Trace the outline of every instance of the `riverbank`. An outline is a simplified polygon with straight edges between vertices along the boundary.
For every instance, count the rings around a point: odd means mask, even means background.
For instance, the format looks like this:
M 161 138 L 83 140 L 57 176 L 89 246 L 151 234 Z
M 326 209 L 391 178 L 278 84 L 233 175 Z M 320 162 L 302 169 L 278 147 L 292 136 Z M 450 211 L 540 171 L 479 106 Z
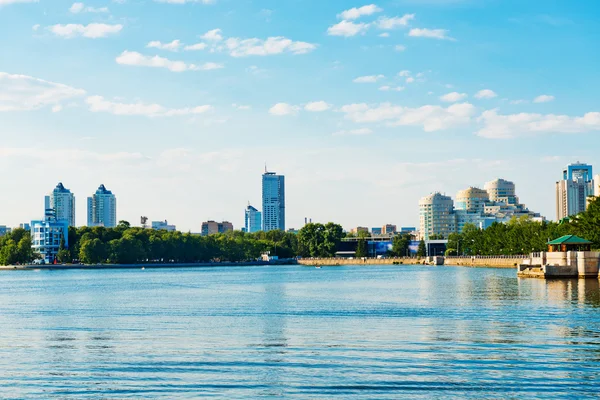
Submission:
M 403 264 L 410 265 L 422 264 L 425 260 L 424 258 L 418 259 L 420 258 L 363 258 L 349 259 L 343 258 L 306 258 L 297 260 L 298 265 L 311 266 L 332 266 L 355 265 L 399 265 Z

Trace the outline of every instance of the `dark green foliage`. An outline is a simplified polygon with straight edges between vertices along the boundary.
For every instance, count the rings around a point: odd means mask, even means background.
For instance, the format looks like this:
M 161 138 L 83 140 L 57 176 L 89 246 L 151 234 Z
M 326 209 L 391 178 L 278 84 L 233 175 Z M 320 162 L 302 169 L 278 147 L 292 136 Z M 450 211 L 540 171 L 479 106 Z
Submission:
M 306 257 L 334 257 L 338 246 L 345 234 L 341 225 L 335 224 L 330 222 L 325 225 L 318 223 L 310 223 L 306 225 L 299 231 L 297 239 L 297 250 L 299 256 Z
M 359 239 L 357 243 L 357 247 L 355 255 L 356 258 L 359 258 L 368 257 L 368 251 L 366 239 L 362 238 L 360 239 Z
M 422 257 L 426 256 L 426 246 L 424 240 L 421 240 L 419 243 L 418 247 L 417 254 L 418 257 Z
M 412 241 L 413 237 L 410 235 L 396 235 L 392 240 L 392 250 L 391 252 L 393 256 L 399 257 L 403 257 L 410 256 L 409 251 L 410 242 Z
M 10 233 L 0 238 L 0 265 L 4 265 L 25 264 L 31 262 L 35 257 L 31 247 L 32 243 L 30 233 L 23 229 L 19 228 L 14 230 Z

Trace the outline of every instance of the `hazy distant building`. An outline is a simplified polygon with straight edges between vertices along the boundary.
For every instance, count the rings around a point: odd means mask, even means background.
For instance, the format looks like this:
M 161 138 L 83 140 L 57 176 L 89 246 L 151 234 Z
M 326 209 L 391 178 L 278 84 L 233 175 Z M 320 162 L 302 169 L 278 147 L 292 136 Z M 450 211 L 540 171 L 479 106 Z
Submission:
M 285 177 L 272 172 L 265 171 L 262 177 L 262 190 L 263 212 L 263 222 L 262 227 L 264 231 L 278 230 L 285 231 Z
M 452 233 L 456 232 L 456 221 L 454 213 L 454 202 L 450 197 L 437 192 L 423 198 L 419 202 L 420 234 L 424 240 L 429 240 L 434 235 L 446 238 Z
M 375 236 L 382 235 L 382 231 L 383 231 L 381 227 L 373 227 L 371 230 L 372 237 L 373 236 Z
M 382 234 L 385 235 L 391 235 L 396 233 L 397 231 L 397 226 L 392 224 L 387 224 L 382 227 Z
M 556 183 L 556 214 L 559 221 L 567 217 L 578 214 L 586 210 L 588 197 L 594 195 L 595 191 L 592 170 L 592 166 L 586 164 L 576 163 L 569 165 L 563 169 L 563 179 Z
M 167 220 L 163 221 L 152 221 L 151 225 L 153 230 L 163 230 L 172 232 L 176 231 L 176 226 L 174 225 L 170 225 Z
M 102 183 L 97 190 L 92 196 L 87 198 L 87 210 L 88 214 L 87 221 L 87 226 L 103 226 L 109 228 L 113 228 L 117 226 L 116 199 L 115 195 L 111 191 L 107 190 Z
M 45 197 L 45 209 L 53 209 L 55 212 L 55 216 L 57 220 L 66 220 L 69 226 L 75 226 L 75 198 L 69 189 L 65 188 L 62 183 L 58 183 L 54 190 L 49 195 Z
M 355 227 L 350 230 L 350 234 L 351 233 L 355 235 L 356 235 L 360 232 L 367 233 L 369 233 L 369 229 L 366 227 Z
M 19 228 L 23 229 L 27 231 L 30 231 L 31 227 L 30 229 L 30 223 L 21 223 L 20 225 L 19 223 Z
M 6 226 L 7 225 L 0 225 L 0 236 L 4 236 L 10 233 L 11 232 L 11 228 Z
M 254 206 L 248 205 L 245 211 L 245 232 L 252 233 L 262 231 L 262 213 L 258 211 Z
M 202 223 L 201 234 L 202 236 L 206 236 L 214 234 L 223 233 L 230 231 L 233 231 L 233 225 L 229 222 L 225 221 L 221 222 L 211 221 L 204 222 Z
M 596 175 L 595 175 L 593 180 L 594 188 L 594 196 L 599 197 L 600 197 L 600 174 Z
M 66 249 L 69 245 L 68 238 L 68 233 L 69 225 L 67 220 L 63 219 L 58 219 L 54 209 L 49 208 L 45 210 L 45 215 L 44 220 L 32 221 L 31 224 L 32 249 L 41 255 L 43 259 L 46 263 L 53 263 L 56 259 L 60 246 L 61 240 L 64 239 Z

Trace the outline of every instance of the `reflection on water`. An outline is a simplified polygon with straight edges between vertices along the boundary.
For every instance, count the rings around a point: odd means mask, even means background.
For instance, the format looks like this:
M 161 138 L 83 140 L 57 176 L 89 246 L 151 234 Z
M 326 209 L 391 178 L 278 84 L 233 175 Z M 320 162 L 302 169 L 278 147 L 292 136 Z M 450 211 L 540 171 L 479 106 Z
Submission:
M 224 398 L 384 398 L 399 397 L 422 398 L 536 398 L 595 397 L 600 373 L 600 292 L 598 280 L 556 280 L 516 279 L 514 270 L 413 266 L 315 268 L 279 267 L 125 271 L 57 271 L 34 274 L 5 273 L 0 278 L 0 392 L 2 398 L 194 398 L 212 396 Z

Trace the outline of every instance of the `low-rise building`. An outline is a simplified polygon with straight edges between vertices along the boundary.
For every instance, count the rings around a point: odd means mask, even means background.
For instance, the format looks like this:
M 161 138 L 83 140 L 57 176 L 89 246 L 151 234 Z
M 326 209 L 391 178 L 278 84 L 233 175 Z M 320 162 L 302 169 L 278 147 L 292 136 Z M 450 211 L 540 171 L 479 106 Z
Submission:
M 351 233 L 355 235 L 356 235 L 360 232 L 369 233 L 369 229 L 366 227 L 355 227 L 350 230 L 350 234 Z
M 10 228 L 5 225 L 0 225 L 0 236 L 4 236 L 10 233 L 11 232 L 11 228 Z
M 175 225 L 169 225 L 167 220 L 163 221 L 152 221 L 152 229 L 157 230 L 164 230 L 172 232 L 177 230 Z
M 33 251 L 40 254 L 45 263 L 51 264 L 56 261 L 61 242 L 64 238 L 65 249 L 69 247 L 68 237 L 69 221 L 65 219 L 58 220 L 54 209 L 46 209 L 44 219 L 31 222 L 31 227 L 32 245 Z
M 380 227 L 373 227 L 371 230 L 372 235 L 374 236 L 378 236 L 382 234 L 383 229 Z
M 212 221 L 213 220 L 202 223 L 201 234 L 202 236 L 206 236 L 214 234 L 223 233 L 230 231 L 233 231 L 233 224 L 227 221 L 220 222 Z
M 396 233 L 397 231 L 397 226 L 392 224 L 387 224 L 382 227 L 382 234 L 385 235 L 391 235 Z

